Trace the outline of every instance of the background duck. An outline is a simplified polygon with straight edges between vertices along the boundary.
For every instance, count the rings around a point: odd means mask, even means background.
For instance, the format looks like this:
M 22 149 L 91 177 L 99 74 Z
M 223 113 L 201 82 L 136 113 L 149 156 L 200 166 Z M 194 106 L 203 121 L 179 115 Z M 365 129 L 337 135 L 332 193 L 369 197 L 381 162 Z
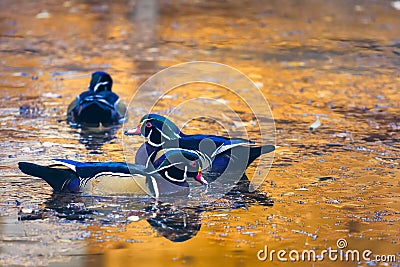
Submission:
M 98 127 L 100 124 L 106 126 L 121 124 L 125 121 L 126 106 L 121 102 L 119 96 L 112 91 L 113 80 L 107 72 L 93 72 L 90 83 L 87 91 L 82 93 L 68 106 L 67 115 L 67 119 L 71 125 L 83 125 L 93 127 Z

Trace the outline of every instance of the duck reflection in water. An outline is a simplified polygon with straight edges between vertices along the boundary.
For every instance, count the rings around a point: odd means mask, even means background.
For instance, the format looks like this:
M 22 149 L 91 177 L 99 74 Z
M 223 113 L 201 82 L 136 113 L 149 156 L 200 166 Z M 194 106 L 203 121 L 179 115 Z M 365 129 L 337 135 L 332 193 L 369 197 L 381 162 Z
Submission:
M 82 144 L 86 146 L 84 147 L 90 151 L 90 153 L 94 154 L 98 153 L 102 153 L 101 149 L 104 144 L 113 142 L 116 138 L 116 134 L 120 127 L 119 125 L 116 125 L 108 127 L 100 127 L 96 128 L 90 127 L 83 127 L 79 129 L 76 129 L 80 136 L 79 141 Z
M 104 225 L 124 225 L 127 223 L 134 223 L 127 219 L 134 213 L 138 220 L 146 220 L 154 231 L 160 235 L 174 242 L 183 242 L 190 239 L 195 236 L 201 227 L 201 215 L 204 209 L 196 207 L 177 207 L 173 205 L 162 203 L 157 203 L 151 199 L 118 199 L 118 204 L 124 207 L 124 211 L 129 210 L 129 212 L 123 212 L 116 207 L 114 198 L 104 197 L 85 197 L 62 193 L 54 193 L 51 198 L 44 203 L 41 207 L 28 213 L 24 213 L 25 209 L 21 206 L 19 210 L 19 220 L 34 220 L 43 219 L 54 216 L 65 220 L 86 222 L 90 224 L 91 221 L 99 221 Z M 121 218 L 116 222 L 115 217 Z
M 249 182 L 246 176 L 243 176 L 237 186 L 232 190 L 223 198 L 212 203 L 204 202 L 200 203 L 196 206 L 188 207 L 179 207 L 171 204 L 161 203 L 149 197 L 134 198 L 120 197 L 92 197 L 75 194 L 55 193 L 40 207 L 27 213 L 20 203 L 16 203 L 19 205 L 19 220 L 34 220 L 52 217 L 74 221 L 81 221 L 90 224 L 91 221 L 101 222 L 104 225 L 125 225 L 131 221 L 127 219 L 133 215 L 139 220 L 146 220 L 154 231 L 155 231 L 161 236 L 174 242 L 183 242 L 195 237 L 201 228 L 202 222 L 202 213 L 206 211 L 210 212 L 215 211 L 221 208 L 226 209 L 246 209 L 251 205 L 273 206 L 273 201 L 264 193 L 259 191 L 249 192 L 248 189 Z
M 189 207 L 181 208 L 171 205 L 161 205 L 154 207 L 153 205 L 153 214 L 148 218 L 146 220 L 157 233 L 166 238 L 174 242 L 183 242 L 195 237 L 200 230 L 202 223 L 202 212 L 209 211 L 218 210 L 223 203 L 224 209 L 229 208 L 233 209 L 242 208 L 246 208 L 251 205 L 273 206 L 273 201 L 263 193 L 255 191 L 250 193 L 248 190 L 249 181 L 245 175 L 244 175 L 236 187 L 232 190 L 222 199 L 220 203 L 209 204 L 205 204 L 194 207 Z
M 146 220 L 150 225 L 153 230 L 154 230 L 160 235 L 174 242 L 183 242 L 188 240 L 195 236 L 201 228 L 201 222 L 202 214 L 204 210 L 200 208 L 191 208 L 189 207 L 181 208 L 171 205 L 159 205 Z

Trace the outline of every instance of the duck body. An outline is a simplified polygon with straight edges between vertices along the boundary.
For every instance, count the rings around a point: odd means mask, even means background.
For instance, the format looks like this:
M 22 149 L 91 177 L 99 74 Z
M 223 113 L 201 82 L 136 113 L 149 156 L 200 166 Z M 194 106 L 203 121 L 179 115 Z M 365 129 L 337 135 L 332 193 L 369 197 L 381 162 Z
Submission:
M 155 155 L 164 149 L 177 147 L 195 151 L 202 153 L 206 162 L 202 164 L 206 167 L 203 172 L 213 176 L 223 173 L 227 170 L 229 164 L 232 164 L 229 172 L 240 172 L 240 170 L 244 170 L 256 159 L 261 155 L 274 151 L 275 147 L 271 145 L 259 146 L 248 143 L 237 144 L 237 145 L 227 142 L 221 143 L 217 141 L 211 142 L 214 140 L 207 137 L 210 147 L 210 148 L 217 147 L 221 147 L 220 151 L 207 149 L 207 147 L 200 147 L 200 142 L 196 142 L 191 138 L 183 138 L 178 140 L 178 143 L 174 142 L 168 142 L 164 143 L 163 148 L 153 146 L 147 142 L 142 145 L 137 152 L 135 158 L 135 163 L 139 164 L 143 164 L 150 159 L 151 163 Z M 225 152 L 221 150 L 226 149 Z
M 69 106 L 67 112 L 67 120 L 73 125 L 82 125 L 96 127 L 100 125 L 109 126 L 123 123 L 125 120 L 126 107 L 120 100 L 118 95 L 111 91 L 112 85 L 112 78 L 108 73 L 102 72 L 96 72 L 92 74 L 92 78 L 88 90 L 80 94 Z
M 183 153 L 179 150 L 170 150 L 165 153 L 155 162 L 154 167 L 137 164 L 131 164 L 123 162 L 81 162 L 63 159 L 53 159 L 54 164 L 44 166 L 33 163 L 25 162 L 19 162 L 19 167 L 22 172 L 29 175 L 41 178 L 47 182 L 56 192 L 79 193 L 104 196 L 105 195 L 133 195 L 142 196 L 146 194 L 156 198 L 164 196 L 184 196 L 189 194 L 189 185 L 186 178 L 190 177 L 201 181 L 201 175 L 198 171 L 200 163 L 196 155 L 183 151 Z
M 124 122 L 124 113 L 126 110 L 123 103 L 121 103 L 119 97 L 115 93 L 111 92 L 105 92 L 95 93 L 91 91 L 88 91 L 81 94 L 69 105 L 68 110 L 68 119 L 71 123 L 82 124 L 96 127 L 101 124 L 106 126 L 120 124 Z
M 177 148 L 190 150 L 201 154 L 203 159 L 204 172 L 213 176 L 226 172 L 224 171 L 235 172 L 244 172 L 247 167 L 257 158 L 263 154 L 269 153 L 275 150 L 275 146 L 271 145 L 264 145 L 260 146 L 249 140 L 240 138 L 229 138 L 221 136 L 200 134 L 192 135 L 188 135 L 181 132 L 178 127 L 165 117 L 155 114 L 148 114 L 143 117 L 139 126 L 133 131 L 125 131 L 125 135 L 141 135 L 147 140 L 139 149 L 135 157 L 136 162 L 141 164 L 149 159 L 152 163 L 156 154 L 166 148 Z
M 47 182 L 56 192 L 79 193 L 97 195 L 119 195 L 124 194 L 145 195 L 146 175 L 144 171 L 144 166 L 135 164 L 128 165 L 124 162 L 80 162 L 62 159 L 54 159 L 54 164 L 43 166 L 27 162 L 19 162 L 19 169 L 26 174 L 41 178 Z

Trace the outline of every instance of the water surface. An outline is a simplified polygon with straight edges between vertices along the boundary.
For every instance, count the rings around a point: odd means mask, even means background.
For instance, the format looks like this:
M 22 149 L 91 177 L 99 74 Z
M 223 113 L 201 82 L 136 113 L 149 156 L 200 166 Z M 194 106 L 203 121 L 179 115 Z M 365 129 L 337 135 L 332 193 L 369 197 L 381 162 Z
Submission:
M 257 251 L 264 248 L 292 250 L 336 248 L 336 240 L 346 238 L 349 249 L 371 250 L 376 254 L 399 254 L 399 236 L 400 76 L 400 11 L 395 9 L 391 1 L 221 1 L 213 2 L 203 1 L 76 1 L 31 2 L 2 0 L 0 4 L 0 156 L 0 263 L 4 266 L 168 266 L 241 266 L 288 265 L 287 263 L 257 261 Z M 227 64 L 238 69 L 255 81 L 270 104 L 275 119 L 277 148 L 271 170 L 261 189 L 274 203 L 244 199 L 238 195 L 198 208 L 155 207 L 151 199 L 86 198 L 53 195 L 50 187 L 38 179 L 26 176 L 17 170 L 17 161 L 28 160 L 40 163 L 55 157 L 92 161 L 124 161 L 121 128 L 92 132 L 71 128 L 65 121 L 66 106 L 88 85 L 91 71 L 102 70 L 109 72 L 114 80 L 114 89 L 126 103 L 140 84 L 151 75 L 171 65 L 192 60 L 209 60 Z M 224 130 L 210 121 L 193 121 L 186 131 L 222 134 Z M 173 242 L 177 231 L 162 232 L 172 225 L 188 227 L 183 233 L 193 237 L 183 242 Z M 237 109 L 248 123 L 245 127 L 259 139 L 244 106 L 237 105 Z M 340 262 L 341 266 L 376 266 L 375 262 L 361 261 L 357 262 Z M 339 263 L 326 261 L 313 263 L 297 263 L 297 265 L 335 265 Z M 309 128 L 318 115 L 322 125 L 312 132 Z M 158 107 L 166 112 L 174 102 L 172 98 Z M 189 98 L 196 90 L 183 87 L 181 91 Z M 226 101 L 235 101 L 234 96 L 223 95 Z M 201 113 L 201 108 L 193 110 L 193 117 Z M 20 114 L 21 105 L 28 110 Z M 136 146 L 144 141 L 137 137 Z M 140 119 L 134 116 L 129 121 Z

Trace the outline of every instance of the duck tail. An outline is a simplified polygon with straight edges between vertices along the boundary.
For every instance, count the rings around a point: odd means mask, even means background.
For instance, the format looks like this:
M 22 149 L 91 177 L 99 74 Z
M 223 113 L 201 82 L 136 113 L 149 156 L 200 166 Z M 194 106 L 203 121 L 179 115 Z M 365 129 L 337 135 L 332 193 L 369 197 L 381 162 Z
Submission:
M 271 145 L 262 145 L 264 146 L 251 147 L 250 149 L 250 153 L 249 157 L 248 164 L 249 165 L 256 159 L 261 155 L 264 154 L 269 153 L 275 150 L 275 146 Z
M 79 191 L 79 178 L 77 174 L 73 170 L 60 167 L 59 168 L 55 167 L 43 166 L 27 162 L 19 162 L 18 165 L 20 170 L 25 174 L 41 178 L 47 182 L 54 190 L 58 192 L 67 191 L 74 192 L 76 186 L 72 186 L 77 182 L 78 187 Z

